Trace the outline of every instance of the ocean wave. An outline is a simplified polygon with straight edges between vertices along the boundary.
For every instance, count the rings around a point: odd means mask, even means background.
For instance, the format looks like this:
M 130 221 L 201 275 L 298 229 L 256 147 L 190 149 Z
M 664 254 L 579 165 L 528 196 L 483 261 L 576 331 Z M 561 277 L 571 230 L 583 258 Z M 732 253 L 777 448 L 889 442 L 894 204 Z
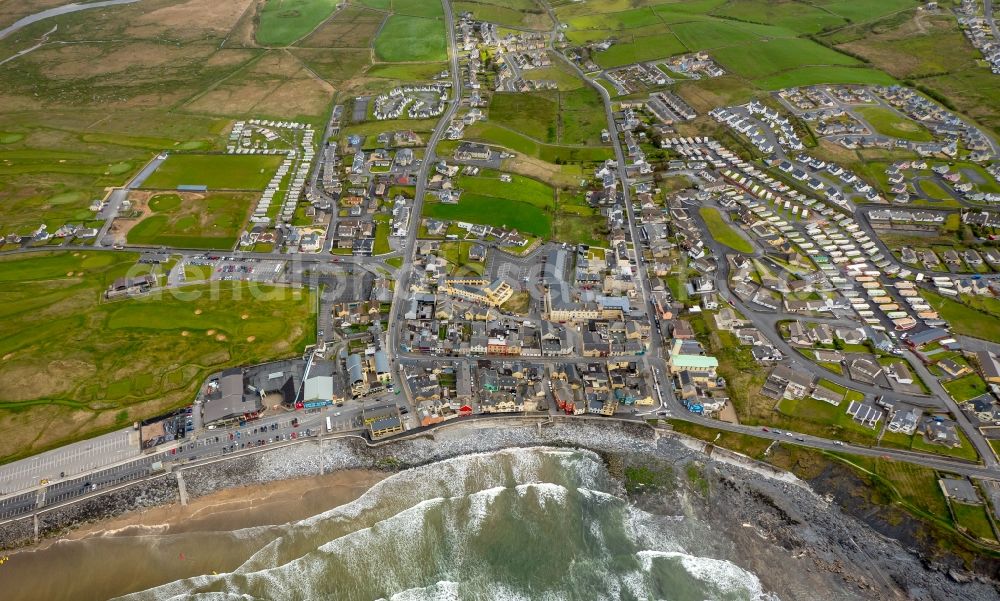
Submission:
M 517 485 L 515 489 L 518 495 L 523 497 L 533 490 L 540 505 L 545 509 L 549 504 L 564 505 L 568 496 L 568 489 L 562 485 L 548 482 L 533 482 L 524 484 Z
M 646 571 L 651 571 L 655 559 L 677 560 L 691 576 L 713 587 L 720 593 L 729 593 L 740 592 L 748 594 L 751 601 L 780 601 L 778 598 L 764 591 L 759 579 L 752 573 L 727 560 L 696 556 L 681 552 L 646 550 L 637 553 Z
M 390 597 L 389 601 L 459 601 L 461 598 L 458 592 L 459 583 L 450 581 L 441 581 L 429 586 L 413 588 L 395 594 Z M 387 601 L 383 598 L 377 601 Z

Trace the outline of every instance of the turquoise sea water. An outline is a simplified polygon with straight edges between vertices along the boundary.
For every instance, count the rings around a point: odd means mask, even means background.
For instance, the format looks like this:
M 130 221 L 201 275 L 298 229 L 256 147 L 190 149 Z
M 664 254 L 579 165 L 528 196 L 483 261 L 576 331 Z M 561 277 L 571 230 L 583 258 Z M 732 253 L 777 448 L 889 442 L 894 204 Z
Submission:
M 618 495 L 618 487 L 597 455 L 584 451 L 535 448 L 460 457 L 399 473 L 379 483 L 356 501 L 302 521 L 281 527 L 276 538 L 273 527 L 218 534 L 232 540 L 231 551 L 247 553 L 241 565 L 230 572 L 197 576 L 129 595 L 123 599 L 198 599 L 475 600 L 590 600 L 615 599 L 684 601 L 769 599 L 754 575 L 725 560 L 711 557 L 714 534 L 696 521 L 677 516 L 655 516 L 639 510 Z M 249 542 L 261 538 L 260 546 Z

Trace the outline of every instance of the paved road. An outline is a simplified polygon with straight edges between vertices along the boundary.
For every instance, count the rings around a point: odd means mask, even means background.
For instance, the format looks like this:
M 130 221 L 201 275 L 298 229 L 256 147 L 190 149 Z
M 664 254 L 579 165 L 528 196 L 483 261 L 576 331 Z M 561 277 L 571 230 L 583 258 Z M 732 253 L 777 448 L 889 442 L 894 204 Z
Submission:
M 403 261 L 397 275 L 391 311 L 387 325 L 388 333 L 387 353 L 392 364 L 393 380 L 403 388 L 408 403 L 412 408 L 413 402 L 411 393 L 402 374 L 397 356 L 400 351 L 400 330 L 404 325 L 402 319 L 405 310 L 404 306 L 411 274 L 413 257 L 426 189 L 429 172 L 436 160 L 435 149 L 462 101 L 462 80 L 458 60 L 458 49 L 456 44 L 454 18 L 449 0 L 442 0 L 448 37 L 448 47 L 452 85 L 452 97 L 447 108 L 440 118 L 428 143 L 418 176 L 407 237 L 397 255 L 402 257 Z
M 997 25 L 993 13 L 992 0 L 984 0 L 984 16 L 991 28 L 995 40 L 1000 40 L 1000 29 Z

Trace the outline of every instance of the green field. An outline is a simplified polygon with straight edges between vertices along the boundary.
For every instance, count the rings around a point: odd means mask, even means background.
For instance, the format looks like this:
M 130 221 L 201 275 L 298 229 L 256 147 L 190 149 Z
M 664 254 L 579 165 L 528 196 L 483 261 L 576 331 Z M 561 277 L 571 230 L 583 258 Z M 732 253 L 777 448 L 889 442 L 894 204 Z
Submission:
M 793 38 L 789 39 L 777 39 L 743 45 L 720 48 L 714 51 L 715 58 L 728 70 L 749 79 L 762 78 L 793 69 L 808 66 L 852 66 L 861 64 L 858 60 L 827 48 L 811 40 Z
M 183 199 L 180 195 L 171 193 L 154 195 L 149 202 L 150 215 L 145 217 L 129 230 L 127 238 L 129 244 L 182 248 L 233 249 L 248 218 L 251 208 L 257 199 L 256 194 L 240 193 L 217 193 L 205 195 L 186 194 Z
M 392 12 L 403 15 L 432 18 L 439 18 L 443 17 L 443 5 L 439 2 L 423 0 L 391 0 L 391 8 Z
M 179 185 L 205 185 L 210 190 L 263 190 L 270 181 L 283 159 L 279 155 L 172 154 L 143 182 L 142 187 L 146 189 L 175 190 Z
M 462 0 L 450 3 L 456 15 L 466 11 L 472 12 L 476 19 L 498 24 L 522 28 L 548 30 L 552 28 L 552 22 L 545 10 L 536 0 Z
M 831 66 L 821 67 L 803 67 L 779 73 L 775 75 L 754 80 L 755 85 L 766 90 L 779 90 L 784 88 L 814 85 L 825 83 L 836 84 L 859 84 L 892 85 L 899 83 L 894 79 L 881 71 L 873 69 L 860 67 Z
M 327 18 L 338 4 L 337 0 L 267 0 L 260 11 L 258 25 L 255 33 L 258 43 L 268 46 L 282 46 L 289 45 L 308 34 Z
M 511 175 L 511 182 L 502 182 L 496 173 L 483 173 L 478 176 L 462 176 L 458 178 L 456 185 L 467 193 L 475 195 L 514 200 L 527 203 L 544 210 L 551 210 L 554 203 L 554 192 L 551 186 L 533 179 L 518 175 Z
M 938 311 L 942 319 L 948 321 L 954 332 L 995 342 L 1000 342 L 1000 312 L 995 313 L 986 311 L 989 307 L 985 305 L 977 309 L 960 302 L 950 299 L 929 291 L 922 291 L 922 295 L 934 309 Z
M 617 42 L 606 51 L 594 53 L 593 58 L 596 63 L 603 68 L 610 68 L 628 64 L 653 60 L 687 52 L 687 48 L 673 32 L 664 32 L 651 35 L 635 36 L 630 36 Z
M 919 142 L 933 141 L 933 135 L 922 125 L 892 110 L 878 106 L 871 107 L 859 107 L 855 109 L 861 117 L 871 125 L 878 133 L 895 138 Z
M 718 242 L 740 253 L 749 254 L 753 252 L 753 245 L 729 225 L 718 210 L 710 207 L 702 207 L 699 212 L 709 230 L 710 235 Z
M 608 146 L 595 146 L 573 147 L 543 144 L 520 133 L 500 126 L 488 123 L 480 123 L 466 129 L 466 138 L 500 145 L 511 150 L 555 164 L 577 162 L 598 162 L 614 157 L 613 150 Z
M 550 234 L 552 227 L 552 220 L 549 214 L 532 204 L 508 199 L 464 193 L 458 204 L 448 204 L 436 202 L 426 203 L 423 212 L 424 217 L 465 222 L 517 229 L 520 232 L 547 238 Z
M 489 111 L 490 121 L 521 133 L 543 143 L 558 143 L 559 101 L 559 92 L 546 91 L 544 92 L 516 93 L 495 93 L 490 102 Z
M 117 277 L 150 271 L 136 266 L 137 255 L 124 253 L 79 252 L 0 258 L 0 358 L 0 380 L 19 384 L 0 389 L 0 459 L 9 460 L 121 425 L 120 412 L 126 411 L 126 423 L 190 402 L 203 377 L 220 368 L 299 354 L 312 339 L 315 328 L 314 299 L 310 291 L 219 282 L 214 289 L 198 286 L 152 295 L 141 300 L 101 301 L 102 291 Z
M 524 93 L 495 93 L 491 101 L 489 111 L 490 122 L 509 129 L 542 144 L 584 145 L 601 145 L 601 132 L 606 126 L 606 120 L 601 99 L 596 90 L 587 86 L 568 91 L 551 91 Z M 515 150 L 534 155 L 537 151 L 533 148 L 530 152 L 511 147 Z
M 816 33 L 822 30 L 847 24 L 846 19 L 824 8 L 798 1 L 750 0 L 731 0 L 724 5 L 713 11 L 713 15 L 744 21 L 781 26 L 803 33 Z
M 446 34 L 443 20 L 394 14 L 386 21 L 374 43 L 375 53 L 380 60 L 388 62 L 434 62 L 443 61 L 448 58 Z
M 979 538 L 995 542 L 996 538 L 989 518 L 987 514 L 988 509 L 983 505 L 969 505 L 952 501 L 951 505 L 955 520 L 958 525 L 968 530 L 970 533 Z

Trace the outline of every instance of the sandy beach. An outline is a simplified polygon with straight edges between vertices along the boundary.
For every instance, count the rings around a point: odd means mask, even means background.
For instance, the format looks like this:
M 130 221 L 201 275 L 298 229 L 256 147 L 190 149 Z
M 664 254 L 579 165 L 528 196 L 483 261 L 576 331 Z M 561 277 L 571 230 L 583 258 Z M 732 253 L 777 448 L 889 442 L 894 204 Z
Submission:
M 344 470 L 328 474 L 226 489 L 191 500 L 185 507 L 177 503 L 130 513 L 77 528 L 58 540 L 47 540 L 36 546 L 10 553 L 10 559 L 0 567 L 5 599 L 105 599 L 131 591 L 202 573 L 234 569 L 250 550 L 261 547 L 281 534 L 280 530 L 272 527 L 307 518 L 353 501 L 386 476 L 383 472 L 363 470 Z M 51 574 L 77 574 L 72 581 L 51 579 Z

